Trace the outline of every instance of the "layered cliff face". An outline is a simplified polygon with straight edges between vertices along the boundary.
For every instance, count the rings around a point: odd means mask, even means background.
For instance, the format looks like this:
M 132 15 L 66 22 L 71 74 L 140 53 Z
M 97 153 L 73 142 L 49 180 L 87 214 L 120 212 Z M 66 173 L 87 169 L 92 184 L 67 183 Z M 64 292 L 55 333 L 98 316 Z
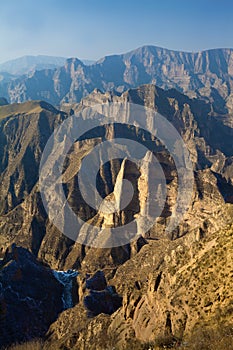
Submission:
M 38 181 L 40 159 L 45 145 L 54 128 L 62 122 L 66 116 L 47 103 L 41 102 L 28 102 L 22 105 L 10 105 L 2 107 L 0 113 L 1 146 L 0 150 L 1 156 L 1 161 L 0 165 L 1 173 L 1 199 L 0 210 L 2 219 L 1 222 L 1 245 L 4 245 L 6 237 L 13 243 L 16 235 L 18 241 L 23 245 L 30 248 L 34 253 L 38 252 L 43 235 L 44 236 L 46 215 L 42 206 L 40 196 L 35 187 Z
M 152 46 L 146 46 L 125 54 L 119 55 L 107 56 L 90 66 L 86 66 L 78 59 L 68 59 L 63 67 L 52 70 L 46 70 L 36 71 L 28 76 L 24 76 L 14 80 L 9 83 L 5 82 L 0 85 L 0 94 L 8 98 L 12 102 L 22 102 L 29 99 L 42 99 L 58 106 L 62 102 L 79 102 L 81 98 L 89 94 L 96 88 L 102 89 L 103 91 L 114 90 L 121 92 L 129 88 L 136 87 L 142 84 L 154 84 L 166 89 L 175 88 L 192 96 L 207 98 L 214 103 L 216 109 L 225 111 L 225 100 L 229 101 L 232 97 L 233 87 L 233 53 L 232 49 L 216 49 L 195 53 L 191 53 L 174 51 Z
M 54 269 L 78 269 L 80 274 L 77 279 L 78 291 L 75 298 L 79 303 L 72 309 L 64 311 L 55 324 L 51 326 L 46 347 L 87 349 L 92 347 L 94 336 L 96 349 L 101 349 L 116 343 L 121 349 L 134 337 L 143 342 L 153 341 L 157 337 L 166 334 L 177 338 L 188 335 L 197 322 L 211 322 L 217 315 L 219 305 L 225 306 L 222 314 L 218 317 L 227 322 L 230 314 L 229 274 L 231 270 L 231 229 L 222 229 L 232 221 L 232 139 L 231 113 L 217 114 L 210 103 L 188 97 L 173 89 L 165 91 L 152 85 L 145 85 L 120 94 L 111 93 L 102 94 L 98 89 L 82 100 L 80 104 L 64 104 L 62 113 L 44 101 L 0 106 L 0 160 L 0 188 L 1 194 L 0 205 L 1 251 L 3 255 L 9 245 L 14 242 L 28 249 L 42 261 Z M 77 140 L 69 152 L 63 169 L 63 184 L 68 202 L 76 214 L 87 221 L 108 229 L 118 225 L 124 225 L 145 210 L 145 199 L 150 193 L 147 180 L 150 157 L 146 159 L 148 166 L 137 167 L 128 159 L 113 159 L 100 168 L 97 179 L 97 186 L 101 196 L 119 203 L 122 196 L 121 179 L 129 179 L 134 190 L 132 200 L 126 208 L 115 215 L 101 214 L 86 203 L 80 193 L 78 174 L 83 160 L 95 146 L 103 141 L 122 136 L 148 144 L 160 163 L 166 178 L 167 196 L 163 212 L 152 228 L 143 237 L 123 246 L 105 249 L 83 246 L 64 236 L 50 221 L 43 207 L 38 184 L 40 159 L 45 145 L 55 128 L 71 114 L 96 103 L 126 102 L 125 101 L 150 107 L 160 113 L 176 127 L 185 142 L 190 152 L 194 170 L 194 187 L 190 206 L 178 228 L 170 234 L 165 233 L 166 222 L 170 219 L 177 197 L 177 172 L 172 158 L 158 140 L 134 126 L 126 128 L 121 125 L 107 125 L 88 134 L 86 139 Z M 103 270 L 110 288 L 106 285 L 101 290 L 88 293 L 88 274 L 93 275 L 98 269 Z M 93 300 L 99 301 L 98 307 L 108 315 L 103 316 L 93 308 Z M 86 318 L 85 301 L 92 313 L 97 316 L 93 319 Z M 214 281 L 222 278 L 223 284 L 219 289 Z M 216 270 L 211 261 L 213 254 L 216 259 Z M 203 293 L 210 299 L 205 302 L 201 300 Z M 223 266 L 227 266 L 226 274 L 221 275 Z M 103 308 L 106 300 L 109 309 Z M 108 337 L 104 336 L 109 326 Z M 186 292 L 186 284 L 191 289 Z

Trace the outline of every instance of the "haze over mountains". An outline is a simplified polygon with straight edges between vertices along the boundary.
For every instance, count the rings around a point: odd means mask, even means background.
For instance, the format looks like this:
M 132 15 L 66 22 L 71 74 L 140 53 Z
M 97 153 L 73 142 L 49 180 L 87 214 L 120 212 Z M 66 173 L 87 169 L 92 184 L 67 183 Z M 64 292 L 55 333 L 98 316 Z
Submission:
M 9 73 L 7 74 L 12 75 L 12 80 L 16 76 L 27 74 L 37 70 L 50 69 L 54 69 L 63 66 L 68 58 L 52 56 L 40 55 L 37 56 L 25 56 L 8 61 L 0 64 L 0 76 L 4 73 Z M 87 65 L 94 63 L 94 61 L 84 59 L 82 62 Z
M 53 69 L 58 67 L 64 65 L 66 58 L 62 57 L 57 57 L 40 55 L 38 56 L 25 56 L 11 60 L 8 61 L 0 64 L 0 72 L 5 72 L 9 73 L 13 75 L 21 75 L 30 73 L 32 71 L 36 70 L 49 69 Z

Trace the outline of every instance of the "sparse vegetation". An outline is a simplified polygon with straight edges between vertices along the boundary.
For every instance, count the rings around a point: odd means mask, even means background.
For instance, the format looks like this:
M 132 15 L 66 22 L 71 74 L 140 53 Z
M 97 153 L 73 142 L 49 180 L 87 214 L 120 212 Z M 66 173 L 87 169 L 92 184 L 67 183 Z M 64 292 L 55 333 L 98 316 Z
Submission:
M 180 349 L 195 350 L 233 350 L 233 324 L 223 325 L 225 324 L 220 324 L 216 327 L 198 327 L 193 333 L 187 342 Z
M 217 328 L 213 328 L 206 326 L 198 327 L 186 341 L 181 341 L 169 335 L 157 338 L 154 342 L 142 343 L 138 341 L 132 340 L 127 346 L 124 350 L 161 350 L 167 349 L 200 350 L 233 350 L 233 324 L 229 325 L 219 324 Z M 112 348 L 115 350 L 121 350 L 116 348 Z
M 7 350 L 42 350 L 43 348 L 43 344 L 42 340 L 34 340 L 29 342 L 20 344 L 16 344 L 8 348 Z

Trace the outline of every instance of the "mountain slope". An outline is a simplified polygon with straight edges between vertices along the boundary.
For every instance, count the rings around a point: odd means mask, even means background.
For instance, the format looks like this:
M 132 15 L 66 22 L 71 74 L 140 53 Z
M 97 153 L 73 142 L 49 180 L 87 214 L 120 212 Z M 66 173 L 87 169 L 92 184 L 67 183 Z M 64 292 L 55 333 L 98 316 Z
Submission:
M 119 268 L 110 283 L 114 285 L 119 294 L 123 297 L 123 306 L 111 316 L 102 314 L 92 319 L 85 314 L 81 303 L 59 316 L 58 320 L 50 327 L 49 337 L 46 341 L 45 348 L 50 349 L 56 348 L 60 349 L 71 347 L 75 350 L 102 350 L 114 347 L 115 349 L 156 350 L 173 348 L 177 349 L 198 350 L 208 349 L 233 350 L 232 315 L 233 310 L 231 281 L 233 261 L 232 257 L 233 249 L 232 241 L 233 229 L 232 225 L 198 241 L 193 241 L 186 237 L 173 242 L 163 241 L 150 241 L 147 245 L 143 246 L 140 252 Z M 79 280 L 80 302 L 85 296 L 86 290 L 84 275 Z

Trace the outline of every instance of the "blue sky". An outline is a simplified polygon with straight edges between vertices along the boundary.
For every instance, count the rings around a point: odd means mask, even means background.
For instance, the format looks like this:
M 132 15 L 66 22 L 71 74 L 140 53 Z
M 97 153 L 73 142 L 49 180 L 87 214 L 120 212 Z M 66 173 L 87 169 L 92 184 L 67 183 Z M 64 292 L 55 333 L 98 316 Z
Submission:
M 25 55 L 34 55 L 41 54 L 92 59 L 97 59 L 106 55 L 125 52 L 143 45 L 148 44 L 179 50 L 192 51 L 197 51 L 210 48 L 223 47 L 233 47 L 233 0 L 140 0 L 118 0 L 114 1 L 98 0 L 7 0 L 0 2 L 0 62 L 13 58 Z

